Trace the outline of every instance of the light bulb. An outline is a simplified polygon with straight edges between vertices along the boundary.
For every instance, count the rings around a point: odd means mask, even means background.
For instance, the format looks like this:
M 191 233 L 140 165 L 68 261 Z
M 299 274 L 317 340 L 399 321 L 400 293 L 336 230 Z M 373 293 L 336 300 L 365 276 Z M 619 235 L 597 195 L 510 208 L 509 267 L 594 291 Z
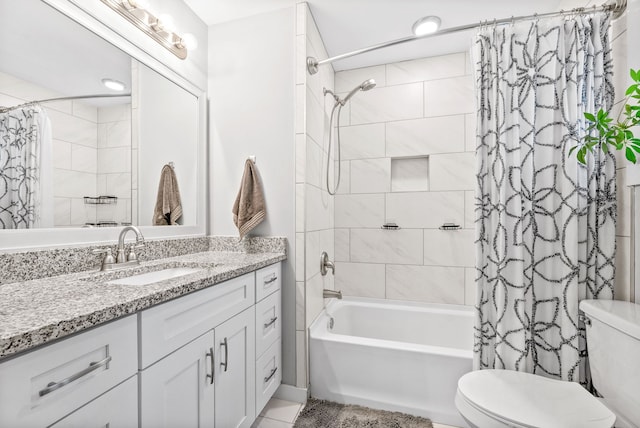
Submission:
M 184 47 L 189 51 L 193 51 L 197 49 L 198 45 L 198 41 L 194 35 L 190 33 L 185 33 L 181 38 L 181 42 Z
M 161 24 L 161 27 L 164 31 L 169 32 L 175 32 L 175 23 L 173 18 L 171 15 L 164 13 L 166 14 L 161 14 L 158 16 L 158 20 Z
M 434 33 L 439 29 L 441 22 L 440 18 L 433 16 L 428 16 L 419 19 L 413 24 L 412 29 L 413 33 L 417 36 L 421 36 Z

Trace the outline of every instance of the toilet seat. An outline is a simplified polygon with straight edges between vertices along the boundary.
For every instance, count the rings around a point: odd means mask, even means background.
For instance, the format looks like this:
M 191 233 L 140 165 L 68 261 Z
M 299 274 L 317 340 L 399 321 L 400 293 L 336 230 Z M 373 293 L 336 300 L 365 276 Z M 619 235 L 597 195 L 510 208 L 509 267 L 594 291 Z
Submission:
M 497 422 L 495 426 L 509 426 L 527 428 L 611 428 L 615 421 L 615 416 L 610 410 L 578 384 L 574 382 L 560 381 L 526 373 L 507 370 L 481 370 L 468 373 L 459 379 L 456 404 L 461 414 L 472 423 L 482 416 Z M 487 426 L 486 422 L 477 426 Z

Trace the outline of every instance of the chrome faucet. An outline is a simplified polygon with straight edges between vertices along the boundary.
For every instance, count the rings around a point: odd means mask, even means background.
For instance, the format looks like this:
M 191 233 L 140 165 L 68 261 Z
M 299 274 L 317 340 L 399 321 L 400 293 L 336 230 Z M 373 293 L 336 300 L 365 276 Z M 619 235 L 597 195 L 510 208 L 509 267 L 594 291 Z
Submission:
M 138 264 L 137 256 L 134 251 L 134 248 L 138 248 L 144 246 L 144 238 L 142 234 L 139 229 L 135 226 L 130 225 L 124 227 L 119 234 L 117 251 L 116 262 L 117 263 L 133 262 L 134 261 Z M 125 258 L 125 253 L 124 240 L 126 235 L 128 231 L 133 231 L 136 235 L 136 244 L 131 246 L 129 254 Z
M 342 299 L 342 295 L 341 291 L 336 290 L 324 289 L 323 290 L 323 298 L 333 298 Z
M 333 275 L 335 275 L 335 265 L 333 262 L 329 261 L 328 255 L 327 253 L 323 251 L 321 255 L 320 262 L 320 272 L 323 277 L 327 274 L 327 269 L 331 269 Z

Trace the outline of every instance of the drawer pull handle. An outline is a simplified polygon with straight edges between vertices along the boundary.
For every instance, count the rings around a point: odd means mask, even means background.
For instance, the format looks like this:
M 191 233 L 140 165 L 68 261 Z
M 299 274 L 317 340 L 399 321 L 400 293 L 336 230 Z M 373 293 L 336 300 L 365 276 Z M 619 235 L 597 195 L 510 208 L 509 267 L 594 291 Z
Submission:
M 273 325 L 277 320 L 278 319 L 277 315 L 269 320 L 269 322 L 265 323 L 264 324 L 264 328 L 266 329 Z
M 102 367 L 107 366 L 113 357 L 109 356 L 104 359 L 100 361 L 96 362 L 91 362 L 88 367 L 58 382 L 50 382 L 47 387 L 39 391 L 39 396 L 42 397 L 63 387 L 73 382 Z
M 206 379 L 210 379 L 210 384 L 214 384 L 214 366 L 215 368 L 214 361 L 214 349 L 210 348 L 209 352 L 206 353 L 206 357 L 209 357 L 211 365 L 211 374 L 206 373 Z
M 266 285 L 270 284 L 274 282 L 279 278 L 274 274 L 269 280 L 265 280 L 264 283 L 264 285 Z
M 264 383 L 267 383 L 273 378 L 277 371 L 277 367 L 276 367 L 274 368 L 273 368 L 268 376 L 264 378 Z
M 221 360 L 220 364 L 223 368 L 224 366 L 224 372 L 227 372 L 228 368 L 228 342 L 226 337 L 225 337 L 223 342 L 220 343 L 220 346 L 224 346 L 225 350 L 225 359 L 223 363 Z

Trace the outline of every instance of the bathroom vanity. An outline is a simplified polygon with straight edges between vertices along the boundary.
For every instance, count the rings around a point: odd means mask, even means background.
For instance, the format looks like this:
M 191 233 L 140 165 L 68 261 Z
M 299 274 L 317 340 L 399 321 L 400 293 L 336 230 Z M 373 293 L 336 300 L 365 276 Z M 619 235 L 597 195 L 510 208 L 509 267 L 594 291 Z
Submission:
M 207 251 L 142 263 L 139 267 L 111 272 L 84 272 L 1 285 L 0 293 L 3 303 L 0 316 L 0 426 L 63 426 L 160 427 L 182 426 L 249 427 L 280 384 L 281 320 L 280 307 L 281 261 L 286 258 L 285 252 L 238 253 L 219 251 Z

